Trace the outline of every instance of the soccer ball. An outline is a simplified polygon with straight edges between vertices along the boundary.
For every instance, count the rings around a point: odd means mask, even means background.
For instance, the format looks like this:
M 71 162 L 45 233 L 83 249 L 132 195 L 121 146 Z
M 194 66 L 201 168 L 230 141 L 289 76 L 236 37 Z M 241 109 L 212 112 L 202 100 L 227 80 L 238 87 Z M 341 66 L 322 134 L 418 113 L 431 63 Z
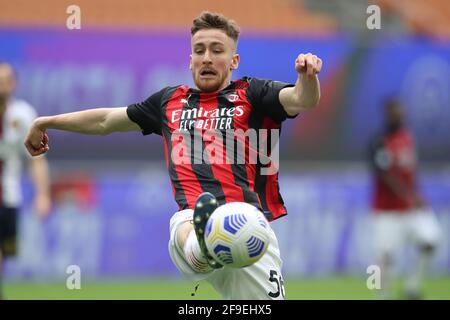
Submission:
M 236 202 L 225 204 L 217 208 L 210 217 L 206 225 L 205 238 L 207 249 L 214 259 L 225 266 L 236 268 L 246 267 L 256 262 L 263 256 L 267 249 L 269 244 L 269 236 L 270 228 L 268 222 L 260 210 L 248 203 Z

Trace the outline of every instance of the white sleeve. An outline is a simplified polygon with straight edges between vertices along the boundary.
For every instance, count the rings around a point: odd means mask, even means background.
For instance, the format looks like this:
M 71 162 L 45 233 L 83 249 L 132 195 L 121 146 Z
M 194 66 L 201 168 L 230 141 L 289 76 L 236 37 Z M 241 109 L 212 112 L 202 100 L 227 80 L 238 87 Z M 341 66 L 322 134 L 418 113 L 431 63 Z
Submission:
M 25 136 L 28 131 L 31 126 L 32 126 L 33 122 L 37 117 L 37 113 L 35 109 L 30 105 L 28 103 L 24 103 L 23 111 L 21 110 L 20 118 L 21 118 L 23 126 L 23 129 L 25 129 Z
M 21 149 L 21 153 L 28 158 L 32 158 L 27 151 L 24 145 L 24 141 L 28 133 L 28 132 L 37 116 L 37 113 L 33 107 L 29 104 L 24 101 L 20 101 L 20 105 L 18 105 L 13 114 L 11 119 L 12 123 L 15 128 L 16 129 L 12 131 L 10 139 Z

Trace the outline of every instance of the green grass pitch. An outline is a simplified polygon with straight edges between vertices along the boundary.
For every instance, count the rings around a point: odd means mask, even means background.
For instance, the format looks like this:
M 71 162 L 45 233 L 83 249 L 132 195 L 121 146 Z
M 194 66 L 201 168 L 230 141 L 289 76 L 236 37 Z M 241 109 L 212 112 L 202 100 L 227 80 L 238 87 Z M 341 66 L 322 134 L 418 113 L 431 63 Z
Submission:
M 83 299 L 88 300 L 92 299 L 103 300 L 125 299 L 172 300 L 203 300 L 220 299 L 220 297 L 207 282 L 201 282 L 194 296 L 192 296 L 196 283 L 170 279 L 139 279 L 135 280 L 86 281 L 81 283 L 81 290 L 67 290 L 64 280 L 59 283 L 41 283 L 19 282 L 10 281 L 5 284 L 5 298 L 13 300 L 18 299 L 42 300 L 49 299 Z M 330 299 L 347 300 L 362 299 L 367 300 L 376 299 L 376 290 L 369 290 L 366 286 L 366 280 L 362 278 L 346 277 L 335 277 L 331 278 L 309 279 L 289 279 L 285 280 L 286 299 L 292 300 L 315 299 Z M 426 281 L 424 285 L 425 299 L 450 299 L 450 277 L 434 277 Z M 402 299 L 401 283 L 397 282 L 394 287 L 397 294 L 397 298 Z

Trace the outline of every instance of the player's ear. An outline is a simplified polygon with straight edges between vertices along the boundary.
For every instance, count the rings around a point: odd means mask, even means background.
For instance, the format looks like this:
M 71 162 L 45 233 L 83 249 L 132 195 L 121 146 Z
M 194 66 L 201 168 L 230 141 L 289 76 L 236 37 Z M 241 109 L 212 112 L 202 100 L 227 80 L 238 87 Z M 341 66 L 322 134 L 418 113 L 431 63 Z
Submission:
M 238 67 L 240 61 L 240 57 L 239 54 L 234 54 L 232 58 L 232 62 L 230 67 L 232 71 L 233 70 L 236 70 Z
M 192 70 L 192 54 L 190 55 L 189 64 L 189 69 Z

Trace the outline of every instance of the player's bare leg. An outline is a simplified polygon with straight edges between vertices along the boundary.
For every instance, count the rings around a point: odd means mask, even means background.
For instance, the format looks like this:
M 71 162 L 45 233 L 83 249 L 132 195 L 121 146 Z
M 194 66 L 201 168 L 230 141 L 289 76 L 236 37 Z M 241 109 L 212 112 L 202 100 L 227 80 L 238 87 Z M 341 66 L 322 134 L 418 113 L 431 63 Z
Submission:
M 410 276 L 407 280 L 406 287 L 406 298 L 414 300 L 421 299 L 423 298 L 422 293 L 422 288 L 423 280 L 427 272 L 431 258 L 435 251 L 435 246 L 428 244 L 424 244 L 419 246 L 419 257 L 414 269 Z
M 194 271 L 201 273 L 206 273 L 212 271 L 212 269 L 209 265 L 201 250 L 196 237 L 192 221 L 186 221 L 178 227 L 176 235 L 176 240 L 179 248 L 182 248 L 185 260 Z
M 186 221 L 177 228 L 176 239 L 179 248 L 182 248 L 186 262 L 190 265 L 193 270 L 200 273 L 206 273 L 211 271 L 215 268 L 223 267 L 211 257 L 207 251 L 204 239 L 204 233 L 207 221 L 212 213 L 218 206 L 216 198 L 210 193 L 203 193 L 198 197 L 194 211 L 193 217 L 193 221 Z
M 394 262 L 391 254 L 386 252 L 381 255 L 380 261 L 381 277 L 381 288 L 379 292 L 379 298 L 385 300 L 394 298 L 392 296 L 393 268 Z

